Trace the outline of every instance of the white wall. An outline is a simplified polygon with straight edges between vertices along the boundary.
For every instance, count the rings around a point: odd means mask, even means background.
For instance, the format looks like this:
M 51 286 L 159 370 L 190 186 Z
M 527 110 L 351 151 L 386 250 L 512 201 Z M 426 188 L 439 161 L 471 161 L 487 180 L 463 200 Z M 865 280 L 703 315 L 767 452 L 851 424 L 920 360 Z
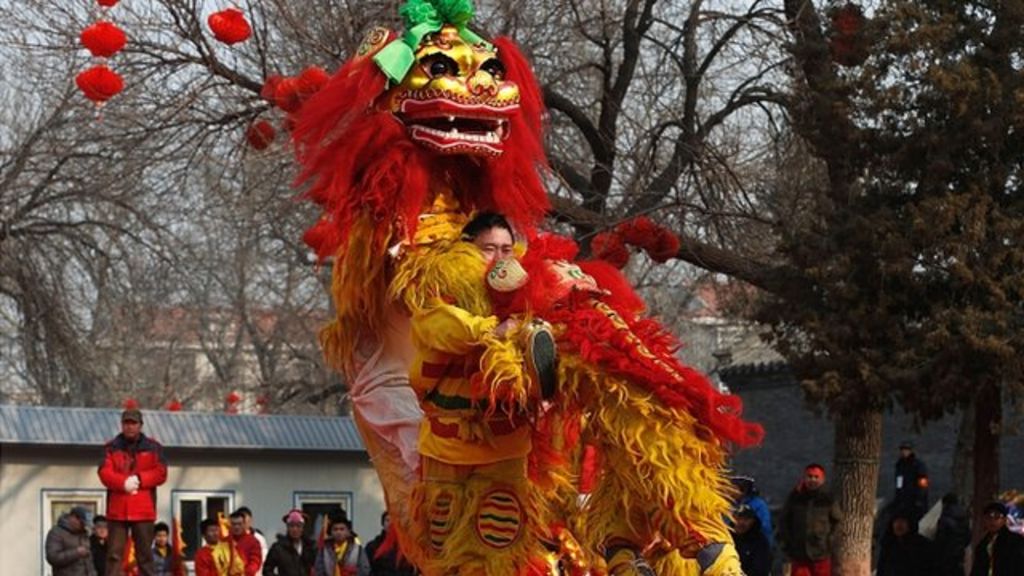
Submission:
M 170 523 L 172 490 L 234 491 L 234 507 L 245 505 L 253 509 L 255 526 L 272 542 L 275 534 L 282 530 L 281 516 L 292 507 L 294 492 L 351 492 L 353 496 L 352 518 L 356 530 L 366 542 L 379 532 L 379 518 L 384 506 L 382 490 L 376 475 L 365 455 L 308 453 L 252 452 L 233 453 L 223 450 L 191 451 L 187 452 L 168 450 L 168 481 L 158 490 L 158 517 Z M 45 537 L 42 496 L 44 489 L 91 490 L 103 489 L 96 474 L 102 454 L 102 449 L 3 446 L 0 456 L 0 552 L 0 574 L 39 574 L 43 564 L 42 550 Z

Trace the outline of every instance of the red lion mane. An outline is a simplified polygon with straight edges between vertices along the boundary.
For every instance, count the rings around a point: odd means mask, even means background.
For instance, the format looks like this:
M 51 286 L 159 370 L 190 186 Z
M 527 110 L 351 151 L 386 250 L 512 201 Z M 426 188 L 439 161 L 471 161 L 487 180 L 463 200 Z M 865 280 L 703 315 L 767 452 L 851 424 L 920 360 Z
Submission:
M 323 209 L 321 220 L 306 232 L 304 239 L 322 259 L 333 255 L 343 248 L 357 219 L 370 215 L 377 223 L 373 245 L 382 246 L 413 236 L 420 214 L 432 199 L 431 179 L 448 178 L 463 211 L 492 210 L 502 213 L 527 236 L 534 231 L 550 208 L 541 174 L 547 167 L 543 142 L 543 104 L 541 91 L 524 56 L 510 39 L 500 38 L 494 41 L 508 76 L 520 89 L 520 112 L 510 120 L 510 132 L 502 155 L 492 158 L 441 155 L 412 142 L 400 120 L 379 104 L 388 89 L 388 81 L 372 60 L 372 53 L 350 59 L 296 114 L 293 136 L 301 172 L 297 182 L 307 187 L 304 195 Z

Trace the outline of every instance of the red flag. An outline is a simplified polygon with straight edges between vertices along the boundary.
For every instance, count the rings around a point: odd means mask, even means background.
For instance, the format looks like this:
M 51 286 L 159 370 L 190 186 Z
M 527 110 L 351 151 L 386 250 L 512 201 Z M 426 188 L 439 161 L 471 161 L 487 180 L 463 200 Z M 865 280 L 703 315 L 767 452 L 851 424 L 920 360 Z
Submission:
M 184 549 L 186 548 L 182 535 L 182 528 L 178 520 L 172 517 L 172 534 L 171 557 L 171 574 L 174 576 L 187 576 L 187 569 L 185 563 Z
M 122 568 L 125 576 L 138 576 L 138 571 L 133 537 L 126 538 L 125 550 L 123 556 Z
M 226 518 L 222 512 L 218 512 L 218 516 L 219 536 L 220 542 L 228 539 L 230 535 L 230 521 Z

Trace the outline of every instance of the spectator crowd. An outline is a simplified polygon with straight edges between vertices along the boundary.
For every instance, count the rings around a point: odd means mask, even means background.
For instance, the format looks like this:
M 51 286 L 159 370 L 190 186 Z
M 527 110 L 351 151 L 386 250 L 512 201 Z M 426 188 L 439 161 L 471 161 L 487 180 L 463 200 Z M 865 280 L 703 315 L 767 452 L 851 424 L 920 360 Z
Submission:
M 167 478 L 166 464 L 160 444 L 142 434 L 142 412 L 129 408 L 122 413 L 122 432 L 107 444 L 98 476 L 108 490 L 106 512 L 91 519 L 87 508 L 75 507 L 60 517 L 45 539 L 45 555 L 56 576 L 185 576 L 183 554 L 175 548 L 168 524 L 156 521 L 156 490 Z M 912 443 L 903 442 L 895 465 L 894 497 L 881 512 L 882 526 L 878 546 L 875 576 L 1024 576 L 1024 543 L 1021 498 L 992 502 L 983 509 L 983 537 L 972 547 L 970 518 L 954 493 L 942 497 L 940 506 L 929 512 L 927 466 L 915 455 Z M 307 514 L 295 508 L 282 516 L 282 531 L 271 545 L 253 525 L 253 511 L 243 506 L 225 518 L 206 518 L 200 524 L 203 546 L 193 554 L 194 576 L 413 576 L 416 572 L 403 562 L 393 538 L 388 538 L 389 515 L 381 516 L 381 533 L 364 546 L 342 508 L 327 513 L 318 539 L 309 538 Z M 844 518 L 843 509 L 828 488 L 825 466 L 815 463 L 807 465 L 775 519 L 752 477 L 734 477 L 736 498 L 731 520 L 733 536 L 746 576 L 831 576 L 834 537 Z

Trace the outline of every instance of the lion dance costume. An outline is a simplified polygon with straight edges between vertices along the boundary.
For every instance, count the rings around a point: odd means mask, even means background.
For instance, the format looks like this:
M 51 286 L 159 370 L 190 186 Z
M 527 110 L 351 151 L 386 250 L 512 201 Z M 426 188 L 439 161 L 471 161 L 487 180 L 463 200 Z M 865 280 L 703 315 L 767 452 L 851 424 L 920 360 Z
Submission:
M 474 9 L 468 0 L 410 0 L 401 9 L 406 29 L 400 34 L 380 27 L 371 31 L 357 52 L 296 115 L 294 135 L 308 197 L 322 208 L 321 219 L 305 235 L 320 257 L 334 261 L 332 291 L 337 317 L 321 334 L 327 360 L 348 379 L 357 424 L 380 476 L 401 553 L 428 576 L 551 574 L 557 555 L 565 572 L 625 574 L 656 573 L 742 574 L 726 528 L 729 488 L 724 476 L 728 446 L 757 443 L 761 429 L 740 419 L 737 399 L 717 393 L 704 378 L 675 359 L 676 342 L 659 324 L 642 316 L 643 304 L 620 273 L 602 262 L 576 262 L 573 242 L 537 231 L 549 207 L 541 173 L 545 166 L 541 92 L 524 57 L 509 39 L 484 40 L 469 27 Z M 527 242 L 514 259 L 490 263 L 460 233 L 472 214 L 485 209 L 503 214 Z M 581 498 L 576 483 L 583 449 L 601 459 L 592 493 Z M 545 383 L 536 366 L 536 342 L 557 347 L 558 364 Z

